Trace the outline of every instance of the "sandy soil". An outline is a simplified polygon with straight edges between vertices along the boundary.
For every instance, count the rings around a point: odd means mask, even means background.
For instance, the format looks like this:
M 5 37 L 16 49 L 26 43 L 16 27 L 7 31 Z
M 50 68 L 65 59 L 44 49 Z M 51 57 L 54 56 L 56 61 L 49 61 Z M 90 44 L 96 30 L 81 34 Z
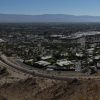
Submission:
M 33 77 L 31 75 L 27 74 L 24 73 L 11 67 L 7 65 L 1 61 L 0 62 L 0 66 L 3 66 L 7 68 L 8 75 L 4 77 L 1 77 L 0 80 L 0 84 L 9 83 L 15 82 L 21 80 L 28 79 L 26 78 Z
M 71 79 L 66 81 L 62 81 L 54 80 L 43 78 L 32 76 L 19 71 L 7 65 L 0 61 L 0 66 L 2 66 L 6 67 L 9 74 L 0 78 L 0 100 L 100 100 L 100 80 L 92 79 L 82 79 L 84 80 Z
M 45 79 L 39 78 L 29 78 L 25 80 L 21 80 L 17 82 L 13 83 L 6 83 L 1 86 L 0 87 L 0 92 L 1 98 L 0 100 L 100 100 L 100 82 L 99 80 L 95 80 L 95 83 L 94 80 L 83 80 L 79 81 L 77 80 L 73 80 L 69 81 L 69 80 L 65 82 L 66 81 L 58 81 Z

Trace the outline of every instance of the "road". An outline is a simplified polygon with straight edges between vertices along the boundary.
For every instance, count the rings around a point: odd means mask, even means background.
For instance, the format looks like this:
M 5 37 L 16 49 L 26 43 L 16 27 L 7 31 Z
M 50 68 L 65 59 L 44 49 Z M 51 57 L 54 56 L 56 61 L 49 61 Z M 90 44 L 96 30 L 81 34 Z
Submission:
M 67 75 L 65 76 L 64 74 L 64 76 L 57 72 L 53 71 L 49 71 L 43 70 L 29 66 L 24 64 L 18 60 L 15 61 L 17 62 L 11 62 L 6 56 L 2 54 L 0 57 L 0 60 L 7 64 L 8 65 L 12 67 L 25 73 L 31 74 L 32 75 L 46 78 L 60 80 L 65 80 L 65 81 L 69 79 L 94 79 L 98 80 L 96 79 L 100 80 L 100 76 L 90 76 L 84 75 L 80 76 L 76 75 L 78 76 L 74 75 Z

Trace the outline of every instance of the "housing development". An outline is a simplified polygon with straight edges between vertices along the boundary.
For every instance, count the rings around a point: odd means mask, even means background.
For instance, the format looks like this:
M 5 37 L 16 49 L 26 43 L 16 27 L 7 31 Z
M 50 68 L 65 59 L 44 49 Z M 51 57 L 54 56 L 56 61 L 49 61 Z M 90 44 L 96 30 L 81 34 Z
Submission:
M 100 100 L 100 0 L 0 0 L 0 100 Z
M 65 29 L 70 27 L 67 26 L 69 25 L 65 25 L 65 28 L 64 30 L 63 27 L 55 24 L 54 26 L 49 24 L 44 24 L 42 25 L 40 30 L 38 29 L 40 26 L 36 24 L 26 24 L 26 26 L 22 24 L 15 24 L 15 26 L 14 27 L 12 23 L 10 28 L 7 24 L 3 24 L 5 25 L 0 25 L 2 26 L 2 30 L 0 34 L 0 47 L 1 55 L 5 55 L 7 57 L 14 57 L 15 60 L 16 58 L 15 62 L 25 64 L 25 66 L 29 66 L 32 68 L 36 68 L 39 70 L 49 71 L 52 72 L 52 71 L 56 73 L 60 72 L 61 73 L 66 72 L 75 73 L 73 72 L 79 73 L 85 75 L 87 74 L 88 75 L 94 74 L 98 72 L 100 68 L 100 31 L 96 30 L 95 31 L 93 30 L 88 29 L 87 31 L 84 31 L 80 29 L 76 33 L 75 30 L 78 29 L 73 23 L 72 26 L 74 27 L 72 32 L 71 33 L 70 29 L 67 29 L 67 33 Z M 58 27 L 62 29 L 59 32 Z M 45 30 L 50 30 L 50 32 L 48 31 Z M 86 25 L 85 28 L 87 28 Z
M 98 92 L 100 75 L 100 24 L 96 23 L 42 23 L 2 23 L 4 24 L 0 24 L 0 99 L 3 100 L 7 100 L 6 97 L 9 100 L 15 100 L 15 98 L 17 98 L 16 100 L 75 100 L 82 100 L 84 91 L 85 91 L 85 99 L 83 100 L 88 100 L 88 94 L 93 96 L 94 99 L 94 95 L 91 94 L 91 92 L 96 91 Z M 71 98 L 73 98 L 72 92 L 76 94 L 75 95 L 74 99 Z M 71 99 L 66 99 L 69 98 L 70 97 Z M 60 99 L 56 99 L 59 98 L 60 96 Z
M 100 67 L 100 61 L 99 63 L 100 57 L 100 46 L 99 48 L 100 42 L 100 32 L 96 31 L 91 31 L 87 32 L 78 32 L 72 35 L 67 36 L 61 35 L 57 35 L 57 34 L 50 36 L 53 40 L 51 41 L 57 41 L 58 43 L 59 39 L 62 44 L 65 43 L 67 45 L 71 45 L 71 47 L 67 48 L 63 48 L 67 50 L 63 51 L 64 50 L 59 51 L 53 51 L 53 49 L 48 52 L 52 52 L 51 51 L 53 52 L 48 54 L 42 55 L 42 54 L 38 56 L 40 57 L 38 61 L 35 62 L 34 59 L 29 59 L 24 61 L 24 63 L 31 65 L 35 67 L 43 68 L 47 70 L 56 70 L 63 71 L 61 70 L 70 71 L 77 71 L 86 73 L 91 74 L 97 72 L 97 71 Z

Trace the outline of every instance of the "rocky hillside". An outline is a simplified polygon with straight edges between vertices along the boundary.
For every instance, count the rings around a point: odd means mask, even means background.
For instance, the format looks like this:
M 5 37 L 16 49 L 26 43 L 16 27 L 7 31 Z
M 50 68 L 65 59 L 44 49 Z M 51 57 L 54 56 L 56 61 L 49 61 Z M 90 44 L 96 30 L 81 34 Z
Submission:
M 25 80 L 21 80 L 17 82 L 13 83 L 6 83 L 0 86 L 0 98 L 1 96 L 0 100 L 100 100 L 100 80 L 82 80 L 80 81 L 76 79 L 65 81 L 58 81 L 46 79 L 41 78 L 37 78 L 33 77 L 35 78 L 29 78 Z

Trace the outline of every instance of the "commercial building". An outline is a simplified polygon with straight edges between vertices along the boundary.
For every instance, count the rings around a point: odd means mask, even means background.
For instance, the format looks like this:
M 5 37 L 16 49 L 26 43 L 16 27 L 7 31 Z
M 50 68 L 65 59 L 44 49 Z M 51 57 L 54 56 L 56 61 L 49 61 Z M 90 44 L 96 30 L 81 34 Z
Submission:
M 100 32 L 96 31 L 92 31 L 88 32 L 78 32 L 73 35 L 72 35 L 67 38 L 69 42 L 69 43 L 73 44 L 71 43 L 78 44 L 78 46 L 84 47 L 88 48 L 90 46 L 94 47 L 95 46 L 100 46 Z

